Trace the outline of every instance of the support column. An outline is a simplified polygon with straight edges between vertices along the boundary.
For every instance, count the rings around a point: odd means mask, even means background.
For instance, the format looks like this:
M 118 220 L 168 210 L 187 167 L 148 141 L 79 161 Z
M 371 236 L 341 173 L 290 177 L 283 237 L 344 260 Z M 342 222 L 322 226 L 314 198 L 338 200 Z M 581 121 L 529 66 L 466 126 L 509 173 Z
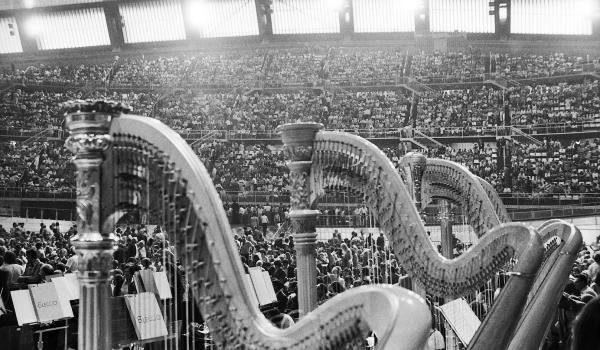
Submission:
M 32 17 L 39 15 L 39 11 L 31 10 L 26 11 L 18 11 L 15 13 L 15 17 L 17 28 L 21 42 L 22 49 L 24 53 L 34 53 L 38 51 L 37 41 L 36 37 L 31 35 L 26 28 L 28 20 Z
M 118 3 L 114 2 L 107 2 L 103 5 L 111 46 L 113 51 L 120 51 L 125 44 L 124 40 L 123 27 L 123 21 L 118 8 Z
M 415 30 L 415 35 L 420 35 L 429 34 L 430 32 L 429 4 L 430 0 L 420 0 L 416 2 L 416 7 L 414 12 Z
M 290 170 L 290 203 L 291 207 L 290 214 L 296 253 L 299 313 L 302 317 L 316 308 L 318 301 L 316 287 L 316 231 L 316 222 L 319 211 L 314 209 L 316 202 L 316 196 L 310 186 L 313 146 L 316 134 L 324 125 L 316 123 L 298 123 L 281 125 L 277 130 L 281 132 L 284 145 L 284 153 L 288 161 L 287 165 Z
M 269 38 L 273 35 L 272 24 L 272 20 L 271 16 L 273 11 L 272 8 L 272 0 L 255 0 L 255 4 L 257 15 L 259 34 L 262 38 Z
M 340 30 L 342 37 L 349 39 L 354 32 L 353 9 L 353 5 L 351 0 L 341 0 L 342 5 L 338 13 L 339 20 Z
M 112 348 L 111 327 L 111 316 L 109 310 L 110 287 L 109 282 L 109 272 L 112 267 L 114 240 L 111 233 L 101 231 L 101 194 L 100 187 L 102 172 L 103 152 L 109 147 L 111 140 L 109 133 L 110 123 L 114 113 L 100 111 L 110 109 L 114 106 L 103 103 L 77 101 L 64 104 L 67 111 L 66 124 L 71 133 L 65 145 L 75 154 L 74 162 L 77 169 L 76 183 L 77 187 L 77 222 L 78 234 L 71 239 L 79 259 L 79 268 L 78 277 L 80 288 L 80 301 L 78 331 L 78 349 L 100 350 Z

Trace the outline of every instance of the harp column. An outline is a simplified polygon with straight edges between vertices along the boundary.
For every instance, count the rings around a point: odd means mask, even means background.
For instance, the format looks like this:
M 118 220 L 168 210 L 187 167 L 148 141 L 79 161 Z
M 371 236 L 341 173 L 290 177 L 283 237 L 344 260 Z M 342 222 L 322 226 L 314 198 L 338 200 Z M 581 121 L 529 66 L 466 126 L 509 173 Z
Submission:
M 439 202 L 439 212 L 438 217 L 440 222 L 441 238 L 441 254 L 445 257 L 449 259 L 453 259 L 453 254 L 454 246 L 453 242 L 452 225 L 452 220 L 451 205 L 448 200 L 442 199 Z
M 422 201 L 423 185 L 422 181 L 427 165 L 427 159 L 423 154 L 416 152 L 408 152 L 405 156 L 408 160 L 409 169 L 407 169 L 407 176 L 410 177 L 410 181 L 408 181 L 410 193 L 417 208 L 420 212 L 425 209 Z M 426 292 L 416 279 L 413 279 L 412 286 L 413 291 L 425 298 Z
M 415 152 L 409 152 L 404 156 L 408 158 L 409 170 L 410 172 L 412 188 L 410 188 L 412 196 L 416 206 L 419 211 L 423 210 L 422 205 L 422 179 L 425 171 L 427 167 L 427 159 L 423 154 Z
M 79 259 L 78 277 L 80 290 L 80 300 L 78 330 L 78 348 L 89 350 L 112 349 L 111 329 L 111 319 L 109 309 L 110 288 L 109 283 L 109 272 L 112 267 L 114 240 L 111 232 L 102 232 L 101 194 L 100 196 L 101 167 L 104 151 L 110 146 L 111 138 L 109 134 L 110 122 L 119 112 L 115 106 L 102 102 L 76 101 L 63 104 L 67 113 L 66 124 L 71 134 L 66 143 L 66 147 L 74 153 L 74 163 L 77 169 L 76 181 L 77 193 L 77 223 L 78 233 L 71 242 L 75 248 Z
M 318 302 L 316 284 L 316 223 L 319 211 L 314 209 L 316 196 L 311 186 L 311 173 L 313 146 L 317 132 L 324 127 L 320 123 L 296 123 L 282 125 L 277 129 L 282 135 L 285 156 L 288 161 L 287 165 L 290 170 L 290 216 L 295 244 L 297 269 L 298 291 L 298 301 L 300 315 L 305 315 L 317 307 Z

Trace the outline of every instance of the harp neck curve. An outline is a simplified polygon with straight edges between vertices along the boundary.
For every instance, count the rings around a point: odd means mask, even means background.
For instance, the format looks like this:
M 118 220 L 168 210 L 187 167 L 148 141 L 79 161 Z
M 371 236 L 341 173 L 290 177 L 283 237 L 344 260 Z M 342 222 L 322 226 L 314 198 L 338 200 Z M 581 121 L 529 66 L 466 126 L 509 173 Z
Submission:
M 221 346 L 227 348 L 272 349 L 341 348 L 353 342 L 362 343 L 366 330 L 374 330 L 380 339 L 384 349 L 407 349 L 422 348 L 426 340 L 431 322 L 429 310 L 422 298 L 410 291 L 395 287 L 383 286 L 365 286 L 342 293 L 329 300 L 288 329 L 275 328 L 261 313 L 242 278 L 244 271 L 223 205 L 206 169 L 186 141 L 174 131 L 155 119 L 132 115 L 125 115 L 113 120 L 110 131 L 115 139 L 123 139 L 123 147 L 130 147 L 128 141 L 142 140 L 159 150 L 162 157 L 186 183 L 187 192 L 182 194 L 191 198 L 195 215 L 200 219 L 203 228 L 201 237 L 194 237 L 192 246 L 177 238 L 182 232 L 169 232 L 179 250 L 191 257 L 184 262 L 186 271 L 191 271 L 192 287 L 197 304 L 202 304 L 207 311 L 205 318 Z
M 324 187 L 349 186 L 365 194 L 365 200 L 373 213 L 377 213 L 380 226 L 390 241 L 401 264 L 433 295 L 444 297 L 456 297 L 462 295 L 493 275 L 494 271 L 513 256 L 519 259 L 520 272 L 528 275 L 535 274 L 542 258 L 543 248 L 539 237 L 534 229 L 522 224 L 510 223 L 494 227 L 473 247 L 460 257 L 450 260 L 443 257 L 436 251 L 427 235 L 419 214 L 403 181 L 391 162 L 380 149 L 368 141 L 354 135 L 342 132 L 320 131 L 316 136 L 311 174 L 315 187 L 313 191 L 322 194 Z M 479 181 L 475 183 L 481 188 Z

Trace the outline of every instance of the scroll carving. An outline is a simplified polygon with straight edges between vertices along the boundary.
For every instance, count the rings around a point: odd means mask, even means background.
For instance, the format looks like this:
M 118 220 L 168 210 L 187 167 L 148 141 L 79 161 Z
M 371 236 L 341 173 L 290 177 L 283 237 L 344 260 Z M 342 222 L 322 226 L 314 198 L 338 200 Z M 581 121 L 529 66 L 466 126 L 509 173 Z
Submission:
M 310 193 L 310 189 L 308 181 L 310 175 L 305 171 L 299 172 L 291 171 L 290 174 L 290 204 L 293 209 L 305 209 L 309 208 Z M 304 232 L 302 231 L 295 231 L 298 232 Z
M 103 135 L 93 134 L 76 134 L 71 136 L 67 139 L 66 144 L 67 148 L 75 154 L 82 154 L 93 152 L 101 152 L 106 150 L 110 146 L 111 138 L 108 134 Z
M 288 159 L 292 161 L 309 161 L 312 156 L 313 149 L 312 145 L 303 145 L 284 145 L 283 150 L 284 156 Z
M 88 232 L 98 228 L 99 222 L 99 217 L 94 204 L 99 201 L 99 194 L 97 190 L 99 183 L 99 176 L 98 169 L 94 167 L 81 167 L 77 173 L 76 181 L 77 187 L 77 213 L 79 221 L 80 229 L 83 232 Z
M 316 221 L 314 215 L 310 215 L 310 216 L 305 218 L 297 217 L 292 220 L 292 224 L 293 232 L 300 233 L 309 233 L 316 232 Z
M 113 257 L 112 256 L 112 251 L 108 250 L 103 252 L 102 250 L 96 250 L 94 251 L 78 251 L 79 258 L 80 269 L 85 272 L 91 272 L 89 271 L 99 272 L 97 271 L 108 273 L 112 268 Z

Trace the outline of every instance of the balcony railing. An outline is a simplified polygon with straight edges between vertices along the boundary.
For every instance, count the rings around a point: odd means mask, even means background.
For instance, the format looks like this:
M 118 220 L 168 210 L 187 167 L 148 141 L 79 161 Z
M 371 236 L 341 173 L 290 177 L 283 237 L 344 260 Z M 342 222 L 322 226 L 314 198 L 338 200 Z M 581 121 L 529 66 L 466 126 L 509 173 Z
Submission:
M 500 193 L 499 195 L 505 205 L 520 207 L 537 207 L 560 206 L 581 207 L 600 206 L 600 193 L 535 193 L 531 194 L 519 193 Z M 228 191 L 222 189 L 218 191 L 224 204 L 234 202 L 249 204 L 269 203 L 275 205 L 288 205 L 290 198 L 289 191 L 249 191 L 245 192 L 235 191 Z M 76 199 L 75 190 L 29 187 L 0 187 L 0 198 L 20 198 L 24 199 L 37 198 L 60 199 Z M 350 205 L 354 206 L 364 204 L 363 196 L 355 193 L 339 191 L 327 193 L 318 200 L 320 204 Z
M 0 198 L 12 198 L 33 199 L 37 198 L 50 199 L 76 199 L 76 194 L 75 189 L 60 189 L 54 188 L 32 187 L 0 187 Z
M 252 140 L 277 140 L 281 137 L 273 130 L 260 131 L 252 130 L 229 130 L 199 129 L 197 130 L 176 130 L 185 140 L 199 140 L 211 135 L 210 139 L 217 139 L 237 141 Z M 473 136 L 506 136 L 510 134 L 504 126 L 473 126 L 469 127 L 438 127 L 426 128 L 418 127 L 414 130 L 430 137 L 458 137 L 462 138 Z M 600 130 L 600 120 L 578 123 L 556 123 L 528 125 L 520 125 L 516 124 L 511 126 L 520 129 L 523 133 L 531 135 L 552 134 L 560 134 Z M 387 139 L 400 137 L 400 128 L 347 129 L 328 128 L 328 130 L 348 132 L 369 139 Z M 0 128 L 0 136 L 32 137 L 41 131 L 41 129 L 25 130 L 17 130 L 5 128 Z M 69 135 L 66 131 L 56 128 L 49 133 L 47 137 L 60 138 L 65 138 Z
M 415 130 L 430 137 L 459 137 L 461 138 L 473 136 L 506 136 L 511 134 L 508 129 L 512 126 L 517 128 L 524 133 L 529 135 L 552 134 L 560 134 L 600 130 L 600 120 L 580 123 L 552 123 L 540 125 L 524 125 L 498 126 L 446 127 L 415 128 Z M 262 131 L 246 130 L 177 130 L 185 140 L 197 140 L 205 137 L 209 134 L 216 133 L 214 139 L 224 139 L 237 141 L 250 140 L 276 140 L 281 137 L 273 130 Z M 361 129 L 342 129 L 328 128 L 325 130 L 348 132 L 369 139 L 387 138 L 387 139 L 400 137 L 401 128 Z

